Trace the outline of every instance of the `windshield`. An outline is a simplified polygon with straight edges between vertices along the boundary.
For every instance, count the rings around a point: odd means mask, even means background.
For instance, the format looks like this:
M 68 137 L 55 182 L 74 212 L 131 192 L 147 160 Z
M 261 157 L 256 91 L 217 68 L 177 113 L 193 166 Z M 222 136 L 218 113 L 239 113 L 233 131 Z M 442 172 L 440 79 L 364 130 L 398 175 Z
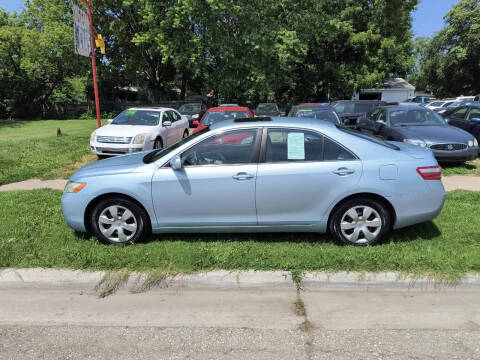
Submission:
M 463 103 L 465 102 L 454 102 L 452 103 L 451 103 L 446 107 L 450 108 L 454 108 L 458 107 L 465 104 Z
M 197 113 L 201 111 L 201 104 L 184 104 L 179 108 L 179 112 L 182 113 Z
M 209 126 L 220 121 L 226 120 L 230 120 L 240 118 L 247 118 L 249 114 L 245 111 L 210 111 L 212 112 L 207 112 L 201 123 L 202 126 Z
M 398 147 L 388 142 L 387 142 L 380 138 L 372 135 L 368 135 L 359 131 L 349 128 L 345 127 L 341 125 L 337 125 L 337 128 L 345 132 L 350 134 L 368 141 L 374 142 L 375 143 L 389 148 L 395 150 L 400 150 Z
M 210 130 L 209 128 L 204 128 L 196 133 L 189 136 L 177 142 L 166 148 L 162 149 L 158 149 L 151 152 L 144 156 L 143 161 L 145 163 L 151 163 L 156 161 L 170 152 L 174 150 L 193 139 L 201 135 Z
M 337 115 L 334 111 L 330 109 L 316 108 L 312 108 L 310 109 L 298 109 L 293 112 L 293 117 L 304 118 L 310 118 L 327 121 L 331 122 L 335 124 L 340 124 L 340 121 Z
M 256 109 L 256 112 L 278 112 L 279 110 L 277 105 L 275 104 L 259 104 Z
M 432 111 L 422 110 L 398 110 L 390 112 L 390 121 L 392 126 L 445 126 L 447 125 L 445 121 L 441 116 L 436 113 Z
M 155 126 L 159 124 L 160 115 L 160 111 L 144 110 L 125 110 L 112 120 L 111 124 L 116 125 L 136 125 L 151 126 Z

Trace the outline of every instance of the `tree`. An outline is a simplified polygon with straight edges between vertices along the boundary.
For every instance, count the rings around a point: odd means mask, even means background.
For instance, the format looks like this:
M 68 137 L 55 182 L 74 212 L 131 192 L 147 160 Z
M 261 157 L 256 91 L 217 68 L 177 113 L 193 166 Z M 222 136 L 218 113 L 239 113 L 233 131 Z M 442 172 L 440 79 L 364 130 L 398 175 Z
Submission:
M 0 80 L 2 84 L 1 96 L 3 113 L 10 116 L 32 116 L 45 115 L 53 108 L 55 100 L 68 101 L 76 100 L 70 95 L 69 89 L 78 96 L 79 78 L 85 74 L 89 62 L 73 54 L 73 45 L 72 16 L 69 4 L 61 0 L 30 0 L 26 2 L 26 10 L 20 14 L 11 14 L 6 17 L 4 12 L 0 12 Z
M 420 62 L 420 68 L 427 84 L 437 96 L 476 95 L 480 93 L 480 84 L 478 80 L 480 76 L 480 3 L 476 0 L 460 0 L 445 17 L 446 27 L 433 37 L 426 48 Z

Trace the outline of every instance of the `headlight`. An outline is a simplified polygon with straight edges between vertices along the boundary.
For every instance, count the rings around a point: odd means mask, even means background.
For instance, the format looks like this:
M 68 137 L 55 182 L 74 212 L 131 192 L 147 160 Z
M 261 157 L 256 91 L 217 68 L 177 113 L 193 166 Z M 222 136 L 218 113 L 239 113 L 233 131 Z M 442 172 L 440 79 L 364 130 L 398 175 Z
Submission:
M 92 132 L 90 139 L 90 142 L 95 142 L 96 138 L 96 133 L 94 132 L 96 131 Z
M 404 139 L 404 142 L 407 143 L 418 146 L 422 147 L 426 147 L 427 146 L 425 142 L 421 140 L 415 139 Z
M 479 145 L 477 139 L 476 138 L 472 141 L 474 142 L 474 146 L 478 146 Z
M 136 135 L 134 138 L 132 143 L 135 144 L 143 144 L 145 140 L 146 134 L 144 133 L 142 134 Z
M 468 145 L 469 147 L 473 147 L 474 146 L 474 142 L 475 141 L 472 140 L 468 141 Z
M 199 115 L 200 114 L 194 114 L 190 117 L 193 119 L 198 119 Z
M 71 193 L 76 193 L 82 190 L 86 185 L 86 183 L 84 183 L 68 181 L 64 189 L 64 192 Z

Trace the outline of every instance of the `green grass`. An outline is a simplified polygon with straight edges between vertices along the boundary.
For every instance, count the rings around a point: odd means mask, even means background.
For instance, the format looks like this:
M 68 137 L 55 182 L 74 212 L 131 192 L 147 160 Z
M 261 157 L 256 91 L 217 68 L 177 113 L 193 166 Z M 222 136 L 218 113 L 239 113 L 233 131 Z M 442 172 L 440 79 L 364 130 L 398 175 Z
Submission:
M 393 232 L 384 244 L 369 248 L 342 247 L 335 244 L 328 235 L 308 234 L 187 234 L 155 236 L 145 243 L 128 246 L 107 246 L 99 244 L 95 239 L 88 239 L 67 227 L 62 216 L 60 205 L 61 192 L 50 190 L 0 192 L 0 267 L 39 267 L 136 271 L 150 271 L 174 273 L 218 269 L 288 270 L 299 274 L 307 270 L 342 271 L 396 271 L 409 274 L 430 275 L 439 279 L 455 279 L 468 272 L 480 272 L 480 192 L 461 191 L 448 194 L 444 210 L 434 222 L 426 223 Z
M 85 163 L 95 160 L 89 149 L 89 138 L 91 133 L 96 127 L 96 120 L 52 120 L 22 121 L 0 120 L 0 185 L 29 179 L 34 177 L 44 179 L 67 178 L 79 167 Z M 57 128 L 61 128 L 62 136 L 57 137 Z
M 477 160 L 470 161 L 460 166 L 456 165 L 452 165 L 442 164 L 442 173 L 444 176 L 457 175 L 466 175 L 471 174 L 480 175 L 480 159 L 475 159 Z

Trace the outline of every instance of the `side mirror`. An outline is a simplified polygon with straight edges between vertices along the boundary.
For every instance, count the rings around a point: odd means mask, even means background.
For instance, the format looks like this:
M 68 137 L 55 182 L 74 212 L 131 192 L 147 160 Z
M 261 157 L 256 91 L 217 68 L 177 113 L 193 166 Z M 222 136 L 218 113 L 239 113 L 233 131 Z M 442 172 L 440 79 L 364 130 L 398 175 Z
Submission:
M 380 125 L 386 125 L 386 121 L 381 119 L 377 119 L 379 120 L 376 120 L 376 123 Z
M 182 167 L 181 159 L 180 155 L 176 155 L 171 159 L 169 163 L 170 163 L 171 168 L 175 171 L 177 171 L 181 169 Z
M 471 119 L 472 122 L 476 122 L 479 123 L 480 122 L 480 118 L 476 117 L 472 118 Z
M 164 127 L 168 127 L 172 125 L 172 122 L 170 121 L 163 121 L 163 123 L 162 123 Z
M 114 119 L 109 119 L 107 120 L 108 124 L 111 124 L 113 120 Z
M 198 127 L 200 124 L 201 123 L 197 120 L 194 120 L 192 123 L 193 127 Z

